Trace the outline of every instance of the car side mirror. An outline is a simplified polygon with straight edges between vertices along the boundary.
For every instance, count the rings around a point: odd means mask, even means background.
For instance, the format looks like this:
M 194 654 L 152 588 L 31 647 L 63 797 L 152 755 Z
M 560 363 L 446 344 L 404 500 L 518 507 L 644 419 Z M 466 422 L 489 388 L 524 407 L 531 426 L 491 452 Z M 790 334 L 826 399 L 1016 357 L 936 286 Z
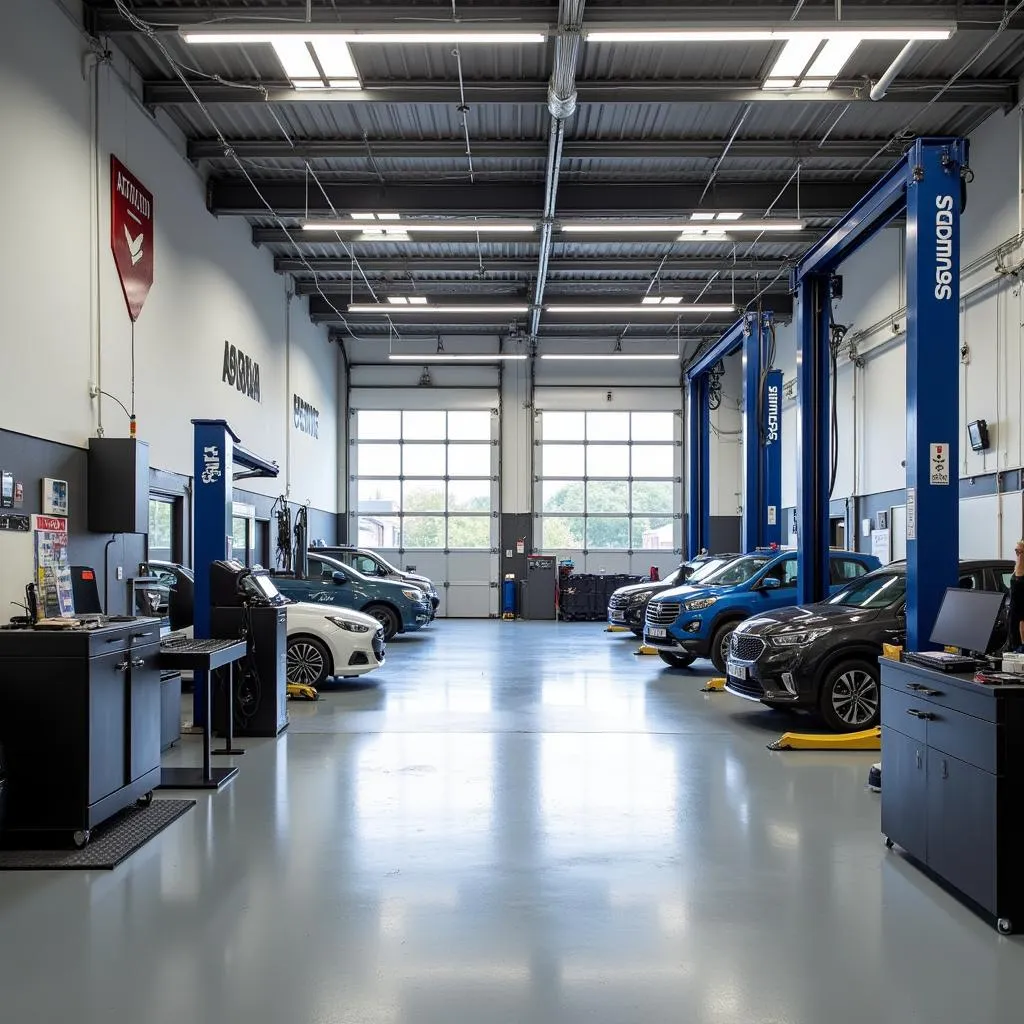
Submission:
M 782 583 L 776 577 L 770 576 L 766 576 L 759 582 L 759 589 L 762 590 L 767 591 L 780 589 Z
M 335 585 L 344 585 L 348 582 L 348 578 L 343 572 L 335 571 L 332 575 L 332 580 Z

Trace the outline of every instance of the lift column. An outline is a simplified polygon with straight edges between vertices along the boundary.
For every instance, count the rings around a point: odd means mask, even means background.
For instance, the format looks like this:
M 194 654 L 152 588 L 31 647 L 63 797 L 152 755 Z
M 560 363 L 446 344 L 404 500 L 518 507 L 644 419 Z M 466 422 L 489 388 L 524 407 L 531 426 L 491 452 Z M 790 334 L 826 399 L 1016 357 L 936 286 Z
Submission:
M 762 489 L 760 496 L 761 508 L 759 518 L 761 530 L 760 541 L 763 545 L 782 544 L 781 506 L 782 495 L 782 418 L 783 374 L 780 370 L 768 369 L 765 378 L 764 413 L 763 417 L 764 449 L 761 461 Z M 770 352 L 773 323 L 773 313 L 763 313 L 761 323 L 762 352 Z M 765 365 L 769 367 L 769 355 L 765 355 Z
M 966 142 L 940 147 L 918 141 L 910 153 L 911 175 L 907 190 L 906 258 L 908 306 L 907 331 L 907 552 L 908 570 L 907 643 L 910 650 L 926 648 L 945 590 L 957 584 L 959 551 L 959 350 L 961 169 L 966 163 Z
M 688 384 L 688 489 L 687 556 L 692 558 L 710 544 L 710 427 L 709 384 L 705 373 L 690 377 Z
M 797 329 L 796 367 L 798 400 L 797 425 L 798 476 L 797 483 L 798 599 L 801 604 L 823 600 L 829 591 L 829 532 L 830 421 L 827 413 L 830 398 L 829 383 L 830 274 L 808 274 L 800 283 L 796 313 Z
M 752 552 L 764 543 L 761 521 L 764 516 L 763 507 L 764 486 L 762 393 L 764 362 L 764 349 L 760 319 L 755 315 L 748 315 L 745 320 L 742 351 L 743 393 L 742 429 L 744 473 L 743 481 L 742 552 Z

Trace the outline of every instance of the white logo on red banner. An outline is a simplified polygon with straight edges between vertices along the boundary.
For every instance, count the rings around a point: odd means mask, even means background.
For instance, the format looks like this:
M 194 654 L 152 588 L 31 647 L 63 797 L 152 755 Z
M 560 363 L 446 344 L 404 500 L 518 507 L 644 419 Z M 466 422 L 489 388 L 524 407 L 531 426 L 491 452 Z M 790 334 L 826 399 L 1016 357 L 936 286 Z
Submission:
M 116 157 L 111 155 L 111 247 L 129 314 L 133 321 L 137 320 L 153 282 L 154 263 L 153 196 L 141 183 Z

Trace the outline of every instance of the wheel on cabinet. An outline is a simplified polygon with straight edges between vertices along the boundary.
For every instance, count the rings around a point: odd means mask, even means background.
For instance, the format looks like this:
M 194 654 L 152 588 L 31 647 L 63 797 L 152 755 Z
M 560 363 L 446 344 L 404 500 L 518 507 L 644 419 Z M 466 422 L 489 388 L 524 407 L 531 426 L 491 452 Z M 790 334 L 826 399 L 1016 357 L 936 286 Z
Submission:
M 73 833 L 72 839 L 74 846 L 78 849 L 82 849 L 87 846 L 91 838 L 91 830 L 79 830 Z
M 149 791 L 136 800 L 136 805 L 139 807 L 147 807 L 151 805 L 153 801 L 154 795 L 153 791 Z
M 889 837 L 885 837 L 884 842 L 887 849 L 892 849 L 895 843 Z
M 999 932 L 1004 935 L 1009 935 L 1013 933 L 1013 926 L 1011 920 L 1006 918 L 1000 918 L 997 923 L 997 927 Z
M 687 668 L 697 659 L 692 655 L 681 655 L 668 652 L 658 651 L 661 660 L 670 666 L 676 668 Z

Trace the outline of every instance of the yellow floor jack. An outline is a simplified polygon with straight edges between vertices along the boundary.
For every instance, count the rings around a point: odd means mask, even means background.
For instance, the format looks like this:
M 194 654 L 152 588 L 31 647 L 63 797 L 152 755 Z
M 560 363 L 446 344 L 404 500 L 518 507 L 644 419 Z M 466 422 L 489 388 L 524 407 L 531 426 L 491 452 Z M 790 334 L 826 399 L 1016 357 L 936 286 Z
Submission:
M 768 745 L 768 750 L 833 750 L 856 751 L 879 751 L 881 747 L 881 729 L 877 727 L 856 732 L 834 734 L 821 734 L 788 732 Z
M 723 677 L 715 677 L 708 680 L 705 686 L 701 688 L 701 692 L 709 693 L 714 692 L 723 692 L 726 684 L 726 679 Z
M 614 625 L 607 625 L 604 631 L 610 633 L 618 633 L 631 632 L 628 626 Z
M 642 644 L 633 654 L 637 656 L 657 655 L 659 651 L 655 648 L 645 644 Z
M 312 685 L 301 683 L 287 682 L 287 695 L 289 699 L 297 699 L 313 701 L 319 700 L 319 692 Z

